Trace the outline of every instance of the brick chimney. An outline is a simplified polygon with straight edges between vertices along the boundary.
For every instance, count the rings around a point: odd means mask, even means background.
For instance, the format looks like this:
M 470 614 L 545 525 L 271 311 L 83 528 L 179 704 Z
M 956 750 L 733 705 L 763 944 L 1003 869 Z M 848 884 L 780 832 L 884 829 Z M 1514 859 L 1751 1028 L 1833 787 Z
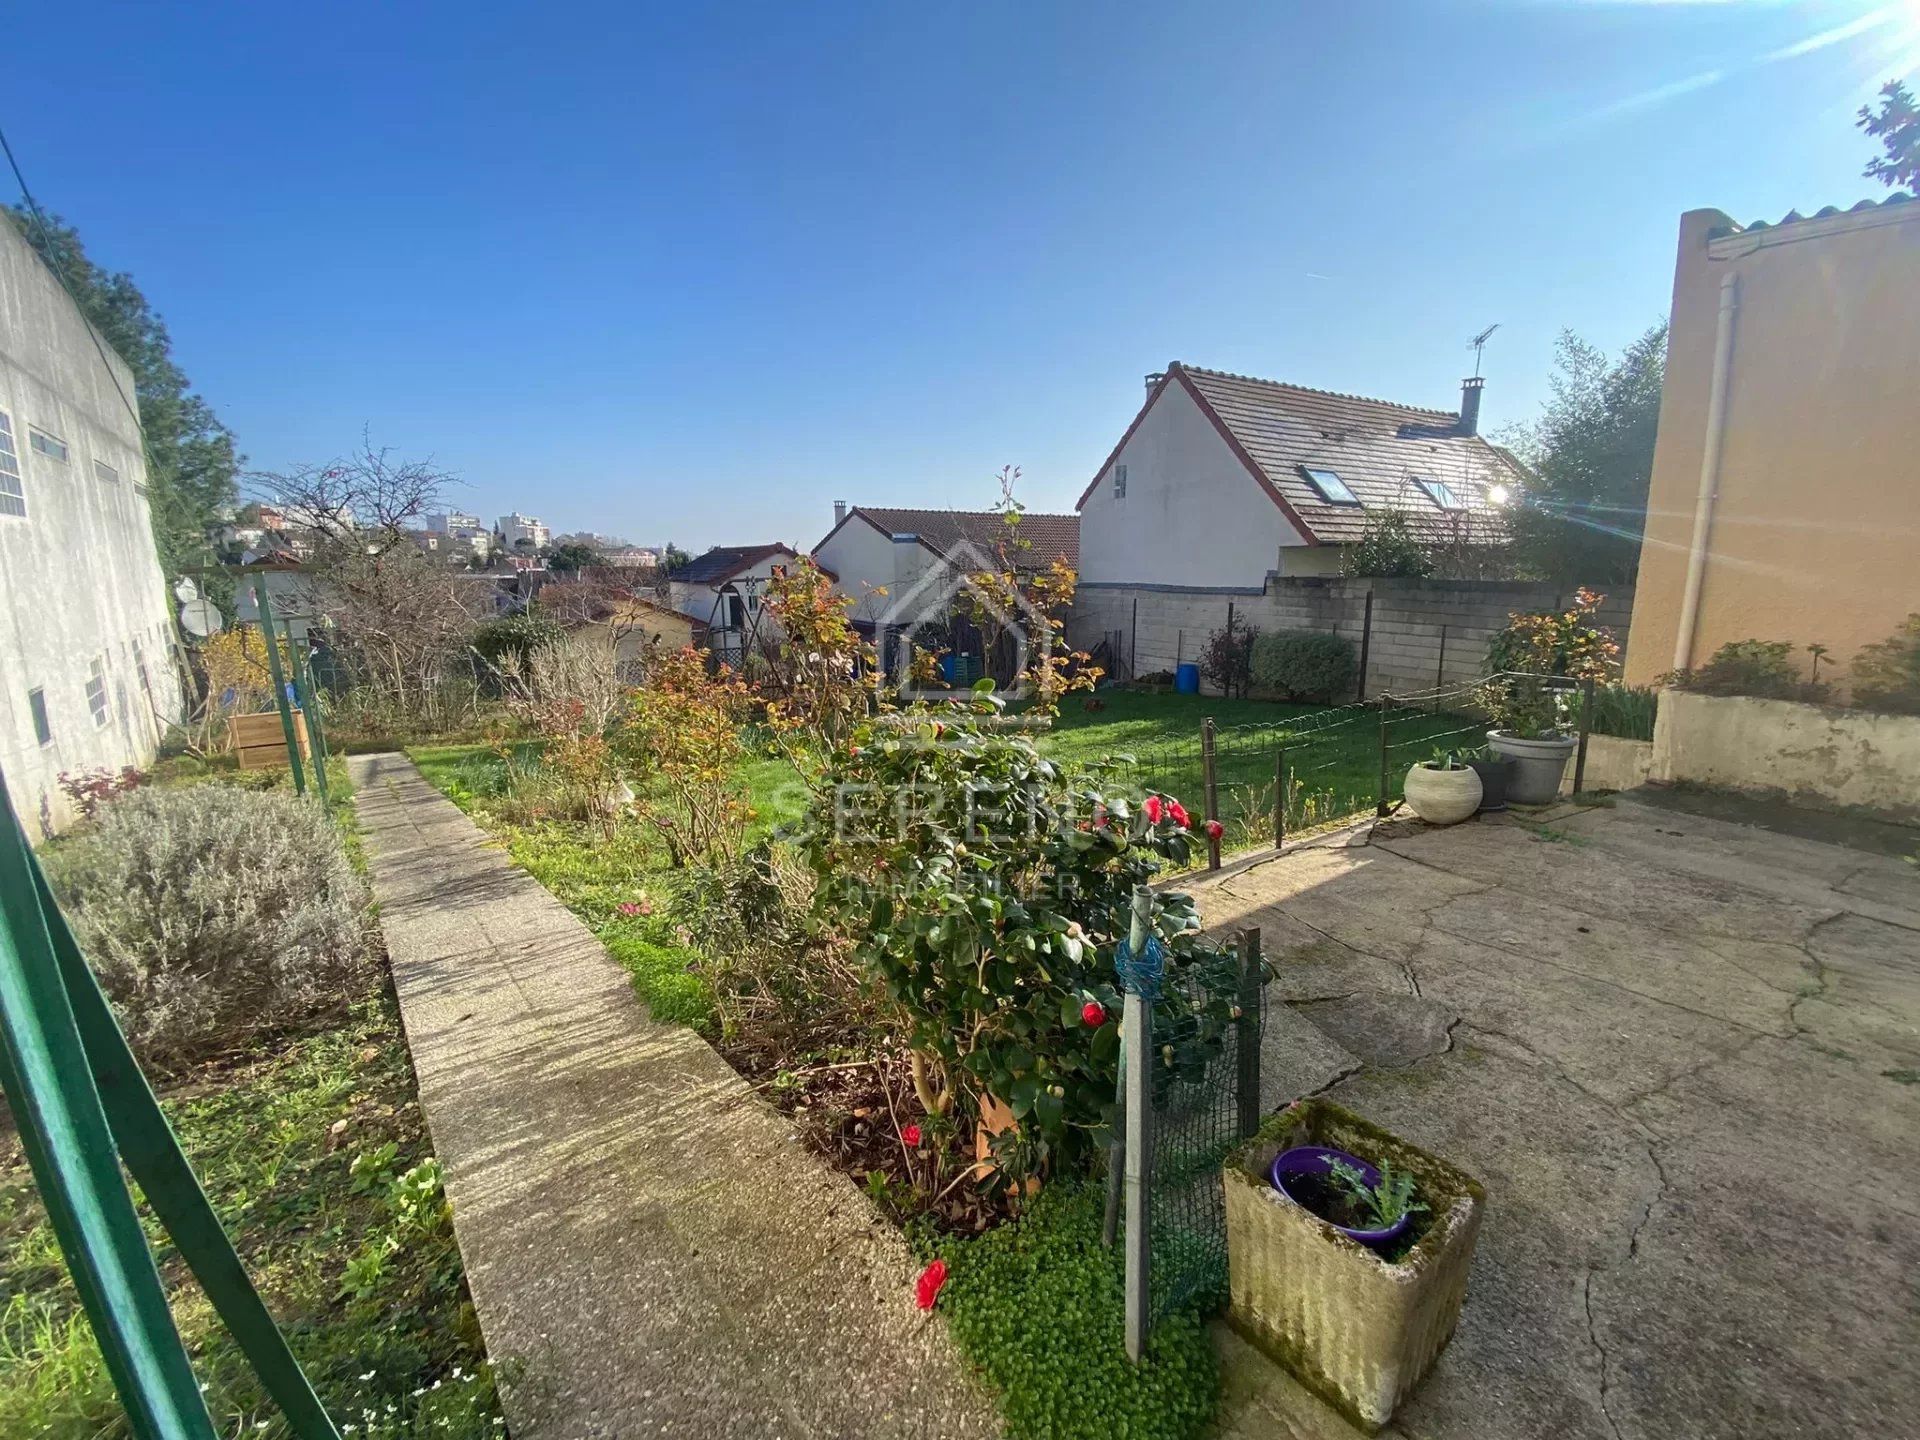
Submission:
M 1484 379 L 1478 375 L 1463 380 L 1458 432 L 1464 436 L 1475 436 L 1478 432 L 1479 417 Z

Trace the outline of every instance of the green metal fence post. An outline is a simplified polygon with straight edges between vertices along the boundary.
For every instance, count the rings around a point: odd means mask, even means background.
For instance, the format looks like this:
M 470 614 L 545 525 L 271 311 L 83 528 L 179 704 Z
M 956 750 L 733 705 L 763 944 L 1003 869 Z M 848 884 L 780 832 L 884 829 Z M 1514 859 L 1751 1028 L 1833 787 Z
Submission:
M 306 665 L 296 646 L 290 622 L 283 620 L 294 688 L 305 723 L 319 796 L 325 805 L 328 793 L 325 746 L 321 738 Z
M 1590 676 L 1581 683 L 1582 701 L 1572 795 L 1577 796 L 1584 791 L 1591 724 L 1595 703 L 1595 681 Z
M 264 583 L 255 581 L 254 592 L 266 645 L 269 668 L 282 725 L 296 794 L 303 795 L 306 787 L 303 763 L 299 752 L 298 739 L 286 691 L 287 683 L 280 660 L 279 650 L 271 604 Z
M 1261 932 L 1257 926 L 1241 932 L 1238 947 L 1238 987 L 1236 1013 L 1236 1101 L 1238 1133 L 1242 1139 L 1252 1137 L 1260 1126 L 1260 1016 L 1262 979 Z
M 1203 719 L 1201 738 L 1202 746 L 1203 788 L 1205 818 L 1208 827 L 1207 842 L 1208 870 L 1219 870 L 1221 862 L 1221 843 L 1211 835 L 1211 827 L 1219 818 L 1218 805 L 1216 743 L 1216 723 L 1211 716 Z
M 1380 698 L 1379 765 L 1376 812 L 1377 818 L 1386 818 L 1389 813 L 1389 729 L 1392 698 L 1390 694 L 1383 694 Z
M 1150 1319 L 1150 1211 L 1153 1124 L 1151 1079 L 1152 999 L 1139 993 L 1137 983 L 1129 979 L 1124 999 L 1121 1046 L 1128 1059 L 1125 1088 L 1125 1152 L 1124 1339 L 1128 1360 L 1137 1363 L 1143 1359 Z M 1139 964 L 1146 958 L 1150 933 L 1151 891 L 1145 886 L 1138 886 L 1133 897 L 1129 939 L 1130 953 Z
M 1287 790 L 1286 754 L 1285 746 L 1276 748 L 1275 774 L 1276 778 L 1276 802 L 1274 816 L 1274 849 L 1279 850 L 1284 847 L 1286 828 L 1288 797 Z
M 0 1080 L 15 1114 L 24 1150 L 107 1367 L 138 1440 L 213 1440 L 214 1431 L 122 1175 L 105 1113 L 58 968 L 34 877 L 35 862 L 0 781 Z

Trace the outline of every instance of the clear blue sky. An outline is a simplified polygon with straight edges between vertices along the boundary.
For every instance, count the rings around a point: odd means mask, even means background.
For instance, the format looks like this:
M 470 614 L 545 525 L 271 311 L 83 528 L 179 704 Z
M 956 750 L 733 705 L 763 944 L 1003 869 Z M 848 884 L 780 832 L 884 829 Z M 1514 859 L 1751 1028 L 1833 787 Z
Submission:
M 10 15 L 0 116 L 40 200 L 78 225 L 99 261 L 133 273 L 172 326 L 178 356 L 260 468 L 339 454 L 368 426 L 377 442 L 436 459 L 469 482 L 457 503 L 491 516 L 516 505 L 554 524 L 686 545 L 820 538 L 833 501 L 984 507 L 1001 464 L 1023 465 L 1030 508 L 1067 510 L 1137 407 L 1142 374 L 1173 359 L 1439 407 L 1455 405 L 1471 333 L 1498 320 L 1486 363 L 1490 427 L 1534 413 L 1562 326 L 1614 349 L 1666 311 L 1679 212 L 1714 205 L 1745 221 L 1877 195 L 1852 114 L 1882 80 L 1920 61 L 1920 1 L 1807 3 L 1033 4 L 328 4 L 32 5 Z

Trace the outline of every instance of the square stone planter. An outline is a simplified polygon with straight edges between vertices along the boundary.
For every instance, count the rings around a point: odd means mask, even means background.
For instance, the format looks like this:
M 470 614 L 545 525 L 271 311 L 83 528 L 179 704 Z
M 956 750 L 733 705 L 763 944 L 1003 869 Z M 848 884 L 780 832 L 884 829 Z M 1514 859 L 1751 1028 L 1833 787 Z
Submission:
M 1484 1191 L 1472 1177 L 1330 1102 L 1308 1099 L 1270 1118 L 1257 1135 L 1227 1157 L 1224 1177 L 1233 1326 L 1354 1423 L 1370 1431 L 1379 1429 L 1425 1376 L 1453 1333 L 1464 1298 L 1471 1258 L 1485 1205 Z M 1412 1174 L 1429 1211 L 1417 1217 L 1418 1237 L 1407 1254 L 1390 1263 L 1273 1189 L 1267 1172 L 1279 1152 L 1303 1143 L 1331 1146 L 1376 1163 L 1383 1158 Z

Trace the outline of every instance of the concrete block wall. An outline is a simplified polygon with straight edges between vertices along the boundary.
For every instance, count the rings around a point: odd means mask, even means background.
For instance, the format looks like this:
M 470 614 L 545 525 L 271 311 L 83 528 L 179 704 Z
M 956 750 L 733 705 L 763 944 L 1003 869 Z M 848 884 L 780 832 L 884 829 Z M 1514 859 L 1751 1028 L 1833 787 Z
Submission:
M 1117 586 L 1085 586 L 1078 592 L 1067 631 L 1074 646 L 1085 649 L 1117 634 L 1117 654 L 1131 660 L 1135 675 L 1173 668 L 1179 661 L 1197 661 L 1210 633 L 1225 624 L 1229 613 L 1262 631 L 1310 630 L 1342 634 L 1359 647 L 1367 625 L 1367 594 L 1374 595 L 1366 694 L 1419 692 L 1472 682 L 1480 677 L 1488 644 L 1514 612 L 1566 604 L 1572 589 L 1538 583 L 1274 576 L 1261 594 Z M 1624 588 L 1608 595 L 1598 615 L 1625 648 L 1633 593 Z

